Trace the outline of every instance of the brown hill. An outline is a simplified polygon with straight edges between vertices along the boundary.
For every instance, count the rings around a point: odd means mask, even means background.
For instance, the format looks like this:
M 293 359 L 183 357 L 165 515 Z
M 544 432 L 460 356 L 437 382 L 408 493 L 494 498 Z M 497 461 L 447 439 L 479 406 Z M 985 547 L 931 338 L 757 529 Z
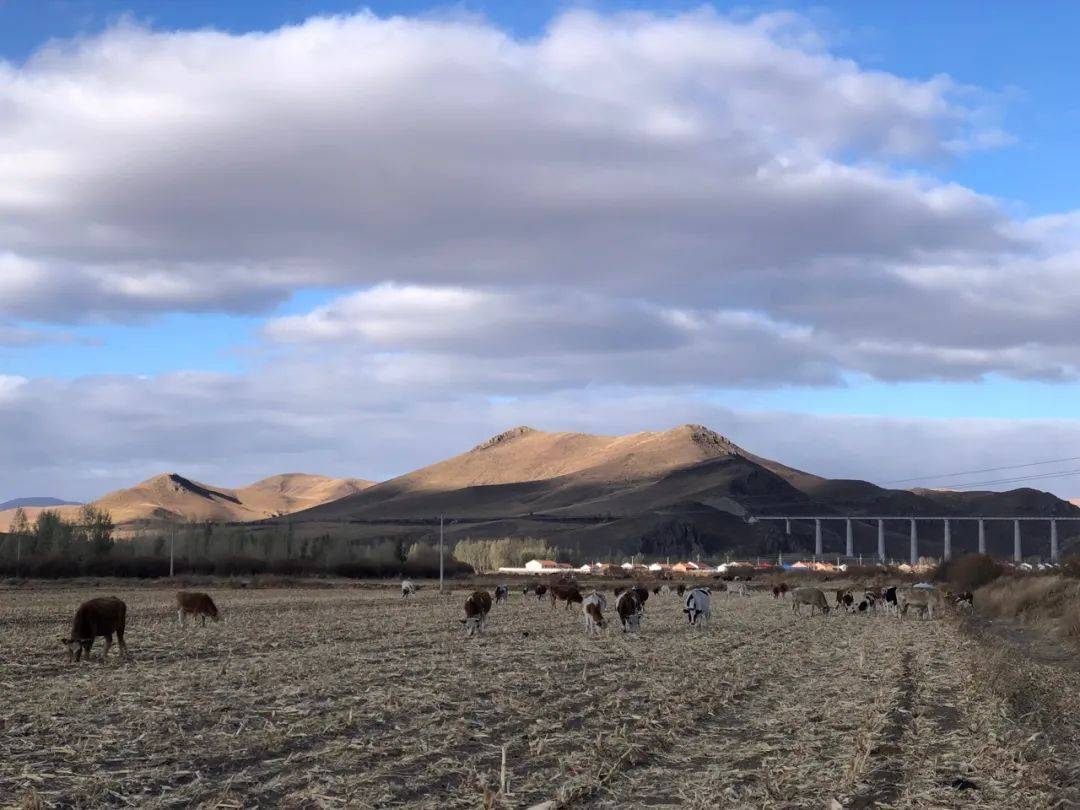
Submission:
M 273 476 L 239 489 L 216 487 L 198 482 L 172 472 L 155 476 L 133 487 L 114 491 L 92 502 L 93 506 L 108 511 L 116 525 L 121 527 L 170 522 L 248 522 L 288 514 L 358 492 L 371 484 L 360 479 L 342 479 L 298 473 Z M 0 531 L 7 530 L 14 515 L 14 510 L 0 511 Z M 62 506 L 53 509 L 69 519 L 78 514 L 80 506 Z M 31 522 L 43 508 L 28 508 L 24 511 Z
M 676 470 L 715 459 L 726 459 L 748 463 L 745 452 L 719 434 L 698 425 L 686 425 L 666 431 L 637 433 L 624 436 L 601 436 L 570 432 L 549 433 L 522 426 L 496 436 L 465 453 L 381 483 L 356 494 L 296 515 L 301 520 L 337 520 L 389 515 L 399 518 L 452 514 L 496 516 L 533 512 L 553 512 L 588 514 L 611 510 L 616 502 L 628 501 L 619 511 L 640 509 L 648 499 L 642 489 Z
M 776 521 L 747 522 L 748 515 L 893 515 L 936 516 L 971 514 L 1075 515 L 1080 509 L 1049 494 L 1028 490 L 980 493 L 891 490 L 864 481 L 823 478 L 749 453 L 724 437 L 700 425 L 686 425 L 665 431 L 616 436 L 544 432 L 521 426 L 496 436 L 465 453 L 374 486 L 356 494 L 292 515 L 291 524 L 306 534 L 347 533 L 350 537 L 431 539 L 443 515 L 449 539 L 537 535 L 580 556 L 601 557 L 629 553 L 676 556 L 696 552 L 710 554 L 727 550 L 762 554 L 812 549 L 812 530 L 809 523 L 793 523 L 793 535 L 784 535 Z M 876 523 L 856 521 L 856 552 L 872 553 L 876 548 Z M 886 527 L 891 554 L 906 558 L 907 524 Z M 825 549 L 831 553 L 843 549 L 842 521 L 824 523 Z M 933 554 L 941 544 L 941 526 L 927 522 L 919 538 L 925 553 Z M 1010 527 L 1003 523 L 989 527 L 990 547 L 1008 550 Z M 954 528 L 954 543 L 967 542 L 974 528 L 966 524 Z M 1038 541 L 1043 528 L 1032 526 L 1033 540 Z
M 760 532 L 744 520 L 749 511 L 763 504 L 808 504 L 808 498 L 729 440 L 700 425 L 684 425 L 670 430 L 618 436 L 598 436 L 579 433 L 547 433 L 522 426 L 500 434 L 463 454 L 376 485 L 360 493 L 293 515 L 291 522 L 311 533 L 346 531 L 352 536 L 424 535 L 442 514 L 448 518 L 450 537 L 488 537 L 529 534 L 548 537 L 561 546 L 592 553 L 617 549 L 678 554 L 681 549 L 715 550 L 726 545 L 747 543 Z

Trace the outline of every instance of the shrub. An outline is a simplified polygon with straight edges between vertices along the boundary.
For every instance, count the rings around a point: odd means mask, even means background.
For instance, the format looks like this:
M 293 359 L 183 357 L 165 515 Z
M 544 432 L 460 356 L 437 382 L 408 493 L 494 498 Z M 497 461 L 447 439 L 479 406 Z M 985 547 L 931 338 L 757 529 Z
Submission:
M 975 606 L 980 612 L 991 616 L 1029 621 L 1061 617 L 1068 608 L 1077 604 L 1077 583 L 1059 576 L 1023 576 L 1019 577 L 1003 577 L 975 591 Z
M 944 561 L 936 570 L 934 576 L 935 581 L 951 583 L 956 589 L 964 591 L 974 591 L 998 579 L 1002 575 L 1003 570 L 1000 564 L 990 556 L 982 554 L 970 554 Z
M 1080 556 L 1073 555 L 1063 559 L 1061 563 L 1061 571 L 1063 575 L 1072 578 L 1080 578 Z

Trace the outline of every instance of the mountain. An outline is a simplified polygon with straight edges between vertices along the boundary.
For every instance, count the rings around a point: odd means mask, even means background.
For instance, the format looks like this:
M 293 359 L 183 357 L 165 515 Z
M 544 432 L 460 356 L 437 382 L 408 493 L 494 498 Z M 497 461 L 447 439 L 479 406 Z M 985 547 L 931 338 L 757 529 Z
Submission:
M 108 511 L 117 526 L 128 528 L 165 523 L 214 521 L 236 523 L 259 520 L 291 513 L 358 492 L 372 483 L 359 479 L 343 479 L 298 473 L 273 476 L 239 489 L 231 489 L 204 484 L 173 473 L 165 473 L 151 478 L 133 487 L 112 492 L 92 502 L 93 506 Z M 0 531 L 6 530 L 13 515 L 13 510 L 0 513 Z M 61 506 L 55 509 L 67 518 L 77 514 L 79 507 Z M 25 509 L 29 520 L 33 521 L 43 508 Z
M 748 516 L 789 515 L 1029 515 L 1080 515 L 1080 509 L 1049 494 L 1029 489 L 1004 493 L 885 489 L 864 481 L 823 478 L 750 453 L 723 436 L 701 425 L 685 425 L 665 431 L 605 436 L 566 432 L 549 433 L 522 426 L 506 431 L 464 453 L 291 516 L 290 523 L 304 534 L 340 534 L 369 539 L 434 537 L 442 514 L 449 539 L 540 536 L 580 557 L 640 553 L 656 557 L 728 552 L 769 554 L 813 549 L 812 524 L 795 521 L 791 535 L 784 534 L 782 522 L 748 522 Z M 856 549 L 870 555 L 876 550 L 876 522 L 855 521 Z M 890 553 L 906 558 L 907 524 L 886 524 Z M 920 530 L 920 547 L 932 554 L 943 543 L 940 522 L 927 522 Z M 835 552 L 844 547 L 842 520 L 823 523 L 826 549 Z M 988 531 L 991 549 L 1011 550 L 1011 525 L 993 524 Z M 955 524 L 953 538 L 956 548 L 975 542 L 975 525 Z M 1049 530 L 1034 524 L 1025 529 L 1036 543 Z
M 0 511 L 31 507 L 47 507 L 76 505 L 80 505 L 79 502 L 64 500 L 52 497 L 22 497 L 0 502 Z
M 346 525 L 350 536 L 430 536 L 440 514 L 449 518 L 447 533 L 452 539 L 534 535 L 586 556 L 618 552 L 677 556 L 693 550 L 708 551 L 756 543 L 762 529 L 747 523 L 744 517 L 764 506 L 785 504 L 807 509 L 813 500 L 728 439 L 700 425 L 684 425 L 667 431 L 605 436 L 566 432 L 548 433 L 523 426 L 504 432 L 460 455 L 376 485 L 362 492 L 293 515 L 291 523 L 306 533 L 334 533 Z

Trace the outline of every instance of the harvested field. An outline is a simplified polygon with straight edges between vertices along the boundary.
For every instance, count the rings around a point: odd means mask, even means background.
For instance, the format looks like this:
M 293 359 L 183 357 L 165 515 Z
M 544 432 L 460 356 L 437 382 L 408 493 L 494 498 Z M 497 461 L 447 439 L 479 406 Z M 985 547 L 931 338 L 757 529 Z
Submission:
M 395 584 L 384 588 L 211 590 L 227 622 L 178 628 L 170 589 L 25 588 L 0 592 L 0 805 L 82 807 L 482 807 L 525 807 L 552 800 L 555 807 L 1075 807 L 1077 734 L 1034 708 L 1044 675 L 964 630 L 959 619 L 902 622 L 882 616 L 797 617 L 769 595 L 712 597 L 712 623 L 705 631 L 688 628 L 675 594 L 650 596 L 641 635 L 631 638 L 610 627 L 598 640 L 584 637 L 580 611 L 551 607 L 512 588 L 509 604 L 494 607 L 485 635 L 466 641 L 458 621 L 467 589 L 442 597 L 429 586 L 404 601 Z M 65 666 L 59 642 L 80 600 L 111 593 L 128 601 L 130 662 L 99 664 L 100 640 L 89 664 Z M 1076 715 L 1077 674 L 1059 669 L 1044 677 L 1055 698 L 1053 713 Z M 504 751 L 507 792 L 498 796 Z

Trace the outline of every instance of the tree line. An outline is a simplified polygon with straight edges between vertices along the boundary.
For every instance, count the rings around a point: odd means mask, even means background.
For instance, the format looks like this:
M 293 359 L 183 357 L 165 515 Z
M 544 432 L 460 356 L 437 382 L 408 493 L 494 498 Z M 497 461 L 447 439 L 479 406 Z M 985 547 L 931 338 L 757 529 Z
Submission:
M 16 512 L 8 535 L 0 535 L 0 577 L 65 578 L 83 576 L 152 577 L 193 574 L 235 576 L 267 573 L 300 576 L 336 575 L 355 578 L 405 576 L 424 577 L 439 575 L 438 547 L 433 537 L 370 539 L 325 536 L 298 536 L 291 524 L 256 529 L 210 522 L 195 522 L 161 525 L 127 532 L 123 540 L 114 537 L 115 529 L 109 513 L 88 505 L 70 520 L 51 510 L 42 511 L 32 523 L 22 509 Z M 448 547 L 444 561 L 445 574 L 450 577 L 471 573 L 472 567 L 452 556 Z

